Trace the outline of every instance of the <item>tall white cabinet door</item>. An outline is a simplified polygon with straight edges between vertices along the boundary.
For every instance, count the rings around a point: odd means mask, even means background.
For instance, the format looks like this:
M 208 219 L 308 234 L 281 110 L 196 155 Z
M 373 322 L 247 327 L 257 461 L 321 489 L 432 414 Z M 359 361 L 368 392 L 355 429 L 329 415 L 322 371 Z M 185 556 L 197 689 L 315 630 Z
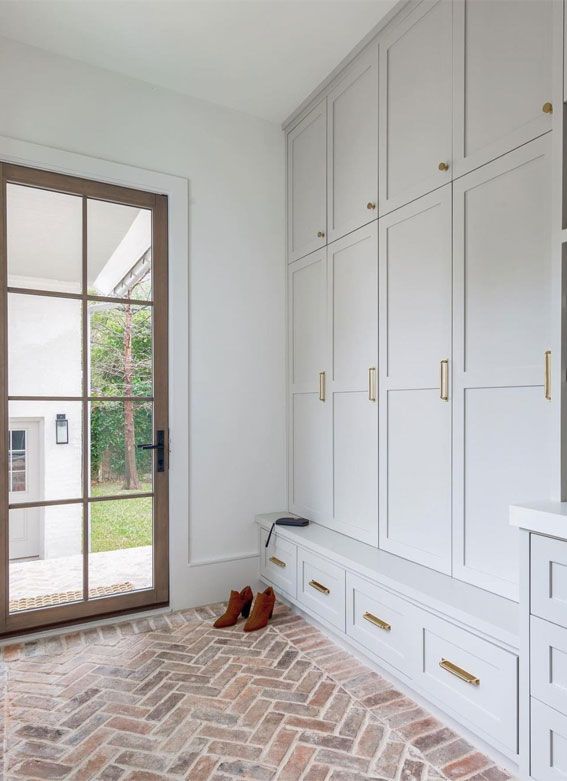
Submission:
M 458 578 L 516 600 L 517 594 L 518 548 L 516 530 L 509 526 L 509 506 L 535 499 L 553 498 L 553 404 L 545 396 L 545 352 L 550 349 L 552 300 L 551 279 L 550 155 L 551 141 L 549 134 L 526 145 L 473 172 L 454 183 L 454 449 L 453 502 L 454 534 L 454 573 Z
M 302 257 L 326 244 L 326 99 L 324 99 L 287 135 L 288 253 L 290 262 Z
M 379 138 L 380 164 L 379 168 L 380 190 L 379 210 L 382 215 L 450 181 L 452 159 L 452 3 L 446 0 L 423 0 L 407 18 L 386 32 L 380 46 L 380 133 Z
M 545 113 L 552 98 L 552 62 L 553 2 L 534 0 L 515 2 L 508 0 L 454 0 L 454 92 L 455 114 L 454 134 L 455 176 L 459 176 L 527 142 L 552 128 L 552 113 Z
M 331 481 L 330 460 L 330 434 L 331 406 L 325 399 L 325 374 L 328 364 L 327 336 L 328 332 L 327 301 L 327 252 L 324 248 L 288 266 L 288 293 L 290 364 L 290 433 L 289 444 L 290 507 L 293 512 L 323 523 L 328 521 L 330 509 Z
M 377 220 L 328 246 L 329 278 L 330 340 L 332 356 L 329 390 L 332 407 L 332 449 L 333 499 L 331 526 L 336 530 L 369 544 L 378 545 L 378 460 L 376 383 L 378 336 L 378 273 Z
M 380 219 L 379 251 L 380 291 L 380 404 L 380 545 L 383 549 L 446 573 L 451 571 L 451 398 L 450 392 L 452 255 L 451 250 L 451 188 L 450 184 Z
M 329 242 L 334 241 L 377 217 L 378 185 L 378 47 L 375 42 L 357 58 L 354 63 L 331 90 L 327 98 L 328 114 L 328 155 L 327 164 L 328 200 L 328 224 Z

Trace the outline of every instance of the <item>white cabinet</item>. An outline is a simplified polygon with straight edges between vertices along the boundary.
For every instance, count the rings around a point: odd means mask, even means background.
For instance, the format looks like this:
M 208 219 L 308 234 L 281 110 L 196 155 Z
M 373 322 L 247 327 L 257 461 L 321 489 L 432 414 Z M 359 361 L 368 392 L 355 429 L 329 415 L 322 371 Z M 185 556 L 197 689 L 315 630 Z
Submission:
M 345 582 L 346 574 L 344 569 L 327 559 L 300 548 L 298 554 L 297 598 L 300 605 L 315 615 L 319 619 L 321 619 L 345 632 Z
M 451 349 L 451 297 L 452 275 L 451 237 L 451 185 L 438 190 L 380 219 L 380 394 L 380 547 L 443 572 L 451 572 L 451 403 L 449 384 Z
M 455 177 L 519 146 L 551 129 L 552 114 L 544 112 L 544 105 L 552 100 L 552 60 L 553 2 L 537 0 L 523 0 L 517 3 L 506 0 L 492 0 L 485 2 L 474 0 L 454 0 L 454 131 Z
M 291 597 L 295 599 L 297 584 L 297 546 L 282 537 L 275 529 L 271 535 L 268 547 L 266 545 L 270 532 L 264 529 L 260 529 L 260 575 L 270 581 L 276 588 L 281 590 Z
M 452 3 L 446 0 L 424 0 L 405 20 L 387 29 L 380 44 L 380 128 L 379 143 L 380 165 L 380 214 L 384 214 L 450 181 L 452 159 Z
M 310 111 L 308 115 L 289 133 L 287 138 L 288 248 L 289 261 L 294 261 L 325 245 L 326 241 L 326 100 L 324 99 Z
M 376 399 L 376 378 L 378 353 L 378 268 L 377 225 L 376 221 L 328 246 L 330 334 L 329 339 L 331 368 L 328 386 L 329 403 L 332 407 L 332 512 L 328 526 L 365 542 L 376 545 L 378 540 L 378 433 L 378 413 Z
M 531 777 L 540 781 L 563 781 L 567 776 L 567 717 L 535 699 L 531 700 Z
M 290 500 L 292 511 L 316 521 L 327 522 L 330 510 L 330 406 L 324 400 L 324 378 L 328 362 L 327 331 L 327 269 L 326 248 L 288 266 L 290 369 L 290 440 L 289 444 L 290 466 Z
M 552 496 L 553 406 L 545 395 L 544 364 L 552 333 L 550 189 L 550 141 L 548 136 L 534 141 L 454 182 L 454 267 L 453 466 L 454 573 L 457 577 L 511 598 L 517 598 L 517 539 L 508 522 L 509 505 Z
M 333 241 L 377 217 L 378 185 L 378 48 L 375 42 L 357 58 L 352 66 L 342 75 L 327 97 L 328 115 L 328 157 L 327 162 L 328 202 L 328 239 Z

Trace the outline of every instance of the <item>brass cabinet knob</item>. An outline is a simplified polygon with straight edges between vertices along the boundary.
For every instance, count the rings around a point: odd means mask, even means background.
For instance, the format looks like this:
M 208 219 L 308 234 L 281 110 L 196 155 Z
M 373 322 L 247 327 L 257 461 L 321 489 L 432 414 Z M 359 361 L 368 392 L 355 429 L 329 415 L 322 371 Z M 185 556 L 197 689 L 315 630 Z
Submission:
M 318 231 L 317 236 L 319 238 L 324 238 L 325 234 L 324 232 L 320 231 Z
M 438 166 L 439 171 L 444 172 L 449 170 L 449 164 L 445 162 L 440 162 Z
M 550 102 L 545 102 L 542 108 L 542 111 L 547 114 L 552 114 L 553 112 L 553 104 Z
M 369 210 L 375 210 L 376 208 L 376 203 L 374 202 L 368 202 L 366 208 Z

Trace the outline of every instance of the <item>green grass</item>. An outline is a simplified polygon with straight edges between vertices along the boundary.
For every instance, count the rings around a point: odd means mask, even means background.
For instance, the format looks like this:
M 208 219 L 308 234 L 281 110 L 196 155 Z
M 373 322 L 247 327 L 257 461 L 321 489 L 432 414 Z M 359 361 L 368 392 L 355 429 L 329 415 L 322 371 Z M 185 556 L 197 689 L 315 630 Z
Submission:
M 91 552 L 102 552 L 144 546 L 152 544 L 152 497 L 133 499 L 122 499 L 114 501 L 95 502 L 90 504 L 91 540 Z M 93 496 L 114 495 L 126 496 L 133 491 L 124 491 L 120 483 L 106 483 L 93 486 L 92 492 Z M 151 484 L 141 482 L 139 492 L 151 491 Z

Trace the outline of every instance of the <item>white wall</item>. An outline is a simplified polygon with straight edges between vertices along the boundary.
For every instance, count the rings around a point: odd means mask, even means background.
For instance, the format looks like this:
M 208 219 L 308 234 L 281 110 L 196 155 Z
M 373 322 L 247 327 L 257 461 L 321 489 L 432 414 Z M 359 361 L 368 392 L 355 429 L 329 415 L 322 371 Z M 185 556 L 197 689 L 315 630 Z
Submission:
M 247 116 L 0 38 L 0 135 L 188 178 L 190 182 L 189 232 L 190 404 L 190 430 L 189 519 L 185 507 L 173 508 L 171 523 L 175 529 L 189 525 L 189 549 L 179 556 L 186 570 L 173 572 L 173 605 L 193 604 L 222 597 L 230 583 L 235 588 L 242 579 L 253 579 L 257 568 L 253 513 L 285 507 L 284 232 L 284 156 L 282 135 L 278 126 Z M 175 427 L 171 441 L 175 458 Z

